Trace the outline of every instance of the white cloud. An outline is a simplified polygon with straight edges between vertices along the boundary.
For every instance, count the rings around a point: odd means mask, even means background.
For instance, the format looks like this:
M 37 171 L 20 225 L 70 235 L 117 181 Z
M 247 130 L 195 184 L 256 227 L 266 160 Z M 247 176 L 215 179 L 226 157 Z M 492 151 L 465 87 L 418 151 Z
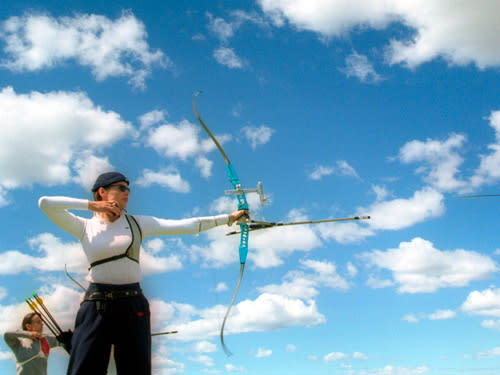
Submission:
M 10 203 L 7 197 L 7 190 L 0 186 L 0 207 L 6 206 Z
M 8 294 L 8 292 L 6 288 L 2 287 L 0 287 L 0 300 L 4 299 Z
M 380 279 L 372 275 L 369 275 L 368 280 L 367 278 L 366 285 L 369 287 L 373 289 L 380 289 L 390 287 L 394 285 L 394 281 L 386 279 Z
M 224 282 L 220 282 L 216 285 L 215 290 L 217 292 L 223 292 L 229 290 L 228 286 Z
M 309 175 L 309 178 L 313 180 L 321 180 L 324 176 L 328 176 L 334 174 L 335 170 L 334 167 L 329 166 L 325 166 L 319 165 L 321 166 L 317 166 Z
M 165 121 L 165 117 L 168 115 L 167 111 L 163 110 L 154 110 L 144 114 L 139 117 L 139 121 L 141 125 L 140 128 L 141 131 L 148 129 L 152 126 Z
M 0 264 L 0 275 L 17 274 L 34 270 L 38 270 L 46 272 L 51 271 L 63 271 L 66 264 L 69 273 L 87 274 L 88 270 L 88 262 L 79 242 L 64 242 L 59 238 L 49 233 L 44 233 L 31 238 L 29 242 L 31 248 L 36 250 L 42 256 L 35 256 L 15 250 L 10 250 L 0 254 L 3 260 Z M 182 263 L 180 257 L 174 254 L 167 257 L 155 256 L 154 246 L 152 250 L 148 247 L 149 241 L 141 251 L 141 267 L 144 274 L 151 274 L 182 269 Z
M 374 369 L 369 371 L 370 374 L 379 375 L 419 375 L 426 374 L 430 372 L 429 368 L 425 366 L 420 366 L 412 368 L 402 367 L 396 367 L 388 365 L 381 369 Z
M 443 202 L 444 198 L 441 193 L 431 188 L 427 187 L 414 193 L 413 197 L 406 199 L 397 199 L 386 201 L 378 201 L 367 208 L 362 208 L 358 210 L 360 215 L 370 215 L 372 219 L 367 222 L 372 229 L 395 230 L 406 228 L 430 218 L 439 216 L 443 214 L 445 209 Z
M 314 301 L 305 302 L 301 300 L 267 293 L 263 293 L 254 300 L 244 300 L 233 306 L 230 317 L 226 323 L 225 336 L 238 333 L 266 331 L 295 326 L 311 326 L 325 323 L 325 317 L 318 312 Z M 191 307 L 185 311 L 184 316 L 178 309 L 180 305 L 174 305 L 175 312 L 174 317 L 169 320 L 170 325 L 184 334 L 170 338 L 174 340 L 185 341 L 202 340 L 210 337 L 217 337 L 220 333 L 220 324 L 228 306 L 219 305 L 203 310 L 197 310 Z
M 237 367 L 231 364 L 226 364 L 225 367 L 227 372 L 239 372 L 244 373 L 245 371 L 246 370 L 242 367 Z
M 287 344 L 286 347 L 286 351 L 289 352 L 295 352 L 297 351 L 297 347 L 295 345 L 291 344 Z
M 474 315 L 487 316 L 500 317 L 500 289 L 489 288 L 483 291 L 474 291 L 469 294 L 465 302 L 461 305 L 461 310 L 467 313 Z
M 248 140 L 253 150 L 255 150 L 259 145 L 263 145 L 269 142 L 273 133 L 276 131 L 264 125 L 259 126 L 261 127 L 248 126 L 243 128 L 242 130 L 246 139 Z
M 485 321 L 481 322 L 481 326 L 488 329 L 500 330 L 500 320 L 483 320 Z
M 217 38 L 223 42 L 227 42 L 228 40 L 234 36 L 235 29 L 238 26 L 230 22 L 225 21 L 224 19 L 219 17 L 215 17 L 208 13 L 207 16 L 209 18 L 209 22 L 207 26 L 210 32 L 216 35 Z
M 80 304 L 83 294 L 77 291 L 58 284 L 42 286 L 38 293 L 56 320 L 63 329 L 73 328 L 75 316 Z M 24 301 L 16 304 L 6 305 L 0 305 L 0 332 L 2 332 L 20 329 L 22 317 L 32 311 Z
M 317 224 L 315 228 L 318 232 L 323 240 L 334 240 L 342 244 L 359 242 L 367 237 L 372 236 L 376 233 L 369 228 L 352 222 L 346 223 L 337 223 L 325 223 Z
M 484 352 L 478 352 L 478 355 L 477 353 L 478 358 L 489 358 L 500 357 L 500 347 L 496 347 L 492 349 Z
M 386 49 L 388 64 L 403 64 L 411 68 L 440 57 L 451 64 L 462 65 L 474 63 L 481 69 L 500 65 L 500 41 L 497 36 L 500 32 L 500 26 L 495 15 L 499 3 L 495 0 L 487 0 L 479 2 L 465 2 L 458 4 L 453 1 L 429 0 L 424 3 L 419 2 L 392 0 L 387 1 L 375 0 L 343 0 L 327 2 L 320 0 L 259 0 L 258 2 L 262 9 L 273 21 L 276 26 L 283 27 L 286 21 L 300 30 L 308 30 L 318 33 L 323 37 L 341 37 L 350 32 L 358 32 L 370 29 L 380 30 L 396 22 L 405 26 L 412 32 L 407 38 L 399 40 L 394 38 L 390 40 Z
M 408 164 L 414 162 L 423 162 L 429 165 L 416 170 L 419 173 L 425 174 L 424 180 L 440 191 L 453 191 L 462 188 L 466 185 L 465 181 L 459 180 L 455 177 L 459 170 L 459 166 L 463 163 L 463 159 L 457 151 L 461 149 L 466 141 L 465 135 L 452 134 L 443 142 L 429 139 L 424 142 L 416 140 L 406 143 L 400 150 L 399 157 L 402 162 Z
M 70 182 L 72 178 L 71 163 L 82 155 L 90 155 L 132 134 L 133 129 L 130 124 L 122 120 L 117 113 L 103 110 L 94 104 L 84 93 L 72 92 L 52 92 L 46 93 L 32 92 L 28 94 L 16 94 L 10 86 L 0 90 L 0 116 L 2 123 L 0 127 L 0 158 L 2 162 L 0 169 L 0 185 L 7 189 L 12 189 L 37 183 L 47 185 L 64 184 Z M 81 170 L 81 165 L 76 162 L 76 168 Z
M 182 178 L 178 170 L 174 167 L 169 167 L 156 172 L 149 169 L 143 169 L 142 176 L 137 179 L 136 184 L 141 186 L 148 187 L 154 184 L 157 184 L 163 187 L 165 187 L 174 192 L 181 193 L 190 193 L 190 184 Z
M 169 123 L 163 123 L 155 128 L 150 128 L 146 137 L 146 145 L 153 148 L 160 155 L 171 158 L 178 158 L 185 161 L 189 158 L 194 158 L 196 166 L 200 169 L 202 176 L 206 178 L 211 175 L 212 161 L 206 159 L 205 154 L 215 150 L 216 146 L 212 140 L 208 138 L 203 139 L 199 136 L 202 128 L 188 121 L 184 120 L 177 124 Z M 221 135 L 216 135 L 217 140 L 222 145 L 231 139 L 230 135 L 225 134 Z
M 215 365 L 214 360 L 214 359 L 206 355 L 200 355 L 196 357 L 190 357 L 188 358 L 189 360 L 200 364 L 206 367 L 211 367 Z
M 375 70 L 372 63 L 368 59 L 365 55 L 361 55 L 355 52 L 345 58 L 346 66 L 340 70 L 348 77 L 354 77 L 358 78 L 361 82 L 366 83 L 375 83 L 380 82 L 382 78 Z
M 479 187 L 484 184 L 490 184 L 500 179 L 500 111 L 493 111 L 490 115 L 488 119 L 490 121 L 490 125 L 495 131 L 496 142 L 489 145 L 488 146 L 490 153 L 486 155 L 481 155 L 481 161 L 479 166 L 472 177 L 470 182 L 472 187 L 475 188 Z
M 409 323 L 418 323 L 421 319 L 436 320 L 443 320 L 452 319 L 456 317 L 456 312 L 451 310 L 438 310 L 433 313 L 429 314 L 421 313 L 417 315 L 413 314 L 409 314 L 400 319 Z
M 163 124 L 153 129 L 150 129 L 147 137 L 146 144 L 155 149 L 158 153 L 168 157 L 176 157 L 183 160 L 198 155 L 202 150 L 202 144 L 199 138 L 200 127 L 186 120 L 182 120 L 178 125 L 169 123 Z M 214 144 L 211 148 L 212 149 L 216 148 Z
M 114 168 L 109 161 L 108 157 L 99 157 L 92 155 L 83 155 L 75 161 L 74 164 L 74 169 L 77 175 L 73 180 L 80 185 L 86 189 L 84 190 L 90 191 L 96 179 L 101 173 L 108 172 L 114 170 Z
M 437 310 L 437 311 L 431 314 L 429 314 L 428 319 L 431 320 L 444 320 L 451 319 L 455 317 L 456 317 L 456 312 L 451 310 Z
M 268 349 L 258 348 L 257 352 L 255 356 L 257 358 L 261 358 L 268 357 L 272 355 L 272 350 Z
M 236 54 L 232 48 L 224 47 L 220 47 L 214 51 L 213 55 L 217 62 L 222 65 L 226 66 L 232 69 L 242 69 L 246 64 L 245 60 L 236 55 Z
M 88 265 L 86 258 L 78 242 L 72 242 L 64 243 L 59 239 L 51 234 L 47 233 L 43 233 L 29 240 L 30 247 L 34 248 L 37 252 L 42 254 L 42 256 L 34 256 L 15 250 L 11 250 L 1 253 L 3 261 L 0 264 L 0 274 L 6 275 L 9 274 L 16 274 L 33 270 L 50 271 L 60 271 L 64 269 L 65 262 L 70 270 L 80 272 L 86 272 Z
M 401 318 L 401 320 L 405 321 L 409 323 L 415 323 L 419 322 L 420 318 L 416 316 L 413 314 L 408 314 Z
M 206 341 L 201 341 L 197 343 L 196 342 L 194 349 L 195 352 L 198 353 L 212 353 L 217 351 L 217 349 L 216 345 L 210 342 Z
M 323 361 L 326 362 L 333 362 L 342 360 L 346 360 L 348 357 L 348 355 L 344 353 L 340 352 L 333 352 L 324 356 Z
M 168 57 L 160 50 L 152 51 L 146 41 L 147 35 L 144 24 L 129 12 L 125 12 L 118 19 L 112 20 L 102 15 L 77 15 L 73 17 L 64 17 L 56 18 L 45 15 L 26 15 L 22 17 L 12 17 L 3 22 L 1 36 L 6 44 L 5 51 L 8 57 L 2 61 L 2 66 L 15 71 L 36 71 L 62 65 L 68 61 L 74 61 L 83 66 L 90 67 L 93 74 L 98 81 L 111 77 L 124 76 L 129 78 L 129 82 L 135 87 L 144 88 L 146 79 L 151 73 L 153 67 L 157 66 L 165 68 L 173 65 Z
M 348 176 L 353 177 L 359 179 L 359 177 L 357 173 L 353 167 L 343 160 L 338 160 L 335 166 L 328 166 L 320 165 L 316 167 L 309 175 L 310 179 L 319 181 L 325 176 L 333 175 L 342 176 Z
M 261 27 L 266 27 L 267 25 L 266 21 L 259 15 L 255 12 L 251 12 L 251 13 L 240 10 L 230 11 L 229 22 L 220 17 L 214 17 L 211 13 L 207 13 L 208 21 L 207 29 L 219 39 L 221 43 L 225 44 L 234 36 L 236 31 L 245 23 L 249 22 L 257 25 Z
M 367 360 L 368 358 L 369 357 L 364 354 L 360 352 L 354 352 L 353 355 L 353 359 L 363 360 Z
M 0 361 L 3 360 L 11 360 L 15 361 L 16 360 L 14 355 L 12 351 L 8 351 L 10 352 L 0 352 Z
M 372 185 L 372 189 L 376 196 L 376 200 L 379 201 L 380 201 L 386 198 L 389 194 L 389 193 L 385 187 L 384 186 L 376 185 Z
M 358 269 L 351 263 L 353 262 L 348 262 L 347 265 L 347 271 L 350 277 L 354 277 L 357 276 L 358 272 Z
M 318 287 L 327 287 L 339 290 L 347 290 L 351 285 L 337 273 L 335 264 L 327 261 L 301 260 L 302 268 L 314 272 L 308 273 L 301 271 L 291 271 L 284 275 L 282 284 L 272 284 L 258 288 L 259 291 L 293 298 L 308 299 L 312 298 L 319 294 Z
M 441 251 L 435 248 L 431 242 L 418 237 L 409 242 L 401 242 L 398 248 L 390 249 L 384 252 L 377 250 L 361 254 L 359 258 L 365 261 L 367 265 L 391 271 L 394 282 L 398 285 L 398 293 L 417 293 L 434 292 L 441 288 L 467 286 L 473 281 L 486 279 L 499 270 L 494 261 L 489 257 L 473 251 L 468 251 L 461 249 L 450 251 Z

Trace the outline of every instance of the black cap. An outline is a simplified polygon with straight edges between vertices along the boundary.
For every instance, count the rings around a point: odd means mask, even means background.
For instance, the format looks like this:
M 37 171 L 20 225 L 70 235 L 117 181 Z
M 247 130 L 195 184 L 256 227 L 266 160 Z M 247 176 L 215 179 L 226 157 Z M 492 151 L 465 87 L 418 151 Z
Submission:
M 91 192 L 95 192 L 101 187 L 105 187 L 114 183 L 117 182 L 123 181 L 129 184 L 129 180 L 122 174 L 118 172 L 107 172 L 98 176 L 93 186 Z

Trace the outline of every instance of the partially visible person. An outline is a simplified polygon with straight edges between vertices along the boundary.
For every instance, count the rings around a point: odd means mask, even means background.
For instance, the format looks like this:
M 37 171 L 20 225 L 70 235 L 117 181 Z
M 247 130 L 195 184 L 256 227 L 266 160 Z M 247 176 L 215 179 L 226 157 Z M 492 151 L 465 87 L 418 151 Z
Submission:
M 40 317 L 37 313 L 33 312 L 28 314 L 23 318 L 21 326 L 22 330 L 4 333 L 4 339 L 7 344 L 12 350 L 15 356 L 16 362 L 16 375 L 47 375 L 47 369 L 49 353 L 51 348 L 63 346 L 54 336 L 48 336 L 43 334 L 43 323 Z

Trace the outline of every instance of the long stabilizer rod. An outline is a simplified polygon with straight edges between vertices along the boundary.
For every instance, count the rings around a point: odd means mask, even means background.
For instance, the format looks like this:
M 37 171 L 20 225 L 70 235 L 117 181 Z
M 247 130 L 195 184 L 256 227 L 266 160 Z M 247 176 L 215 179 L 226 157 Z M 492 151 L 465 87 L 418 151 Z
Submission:
M 483 195 L 468 195 L 458 196 L 455 198 L 473 198 L 490 197 L 499 197 L 500 195 L 500 194 L 485 194 Z
M 250 220 L 249 225 L 250 231 L 265 229 L 276 227 L 296 225 L 303 225 L 323 223 L 334 222 L 352 221 L 359 220 L 366 220 L 370 219 L 370 216 L 357 216 L 353 217 L 332 219 L 312 220 L 308 221 L 288 222 L 266 222 L 256 221 Z M 239 233 L 239 231 L 234 231 L 226 234 L 227 235 L 233 235 Z

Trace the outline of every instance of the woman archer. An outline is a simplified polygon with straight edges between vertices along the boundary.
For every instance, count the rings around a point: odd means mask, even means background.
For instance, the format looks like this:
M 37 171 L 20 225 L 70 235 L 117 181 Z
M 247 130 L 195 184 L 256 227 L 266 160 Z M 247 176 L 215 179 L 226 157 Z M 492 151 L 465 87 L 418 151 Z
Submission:
M 151 337 L 149 305 L 140 288 L 141 274 L 139 263 L 139 252 L 141 241 L 147 236 L 194 234 L 225 224 L 230 225 L 249 212 L 245 210 L 237 210 L 231 214 L 176 220 L 162 219 L 150 216 L 128 215 L 124 213 L 130 196 L 129 180 L 120 172 L 108 172 L 100 175 L 96 180 L 92 189 L 94 201 L 65 197 L 40 197 L 39 206 L 54 223 L 74 236 L 80 241 L 90 265 L 87 279 L 90 283 L 76 318 L 68 370 L 67 375 L 97 374 L 105 374 L 109 362 L 111 346 L 113 345 L 118 375 L 151 375 Z M 67 210 L 89 210 L 94 212 L 93 218 L 88 219 L 75 215 Z

